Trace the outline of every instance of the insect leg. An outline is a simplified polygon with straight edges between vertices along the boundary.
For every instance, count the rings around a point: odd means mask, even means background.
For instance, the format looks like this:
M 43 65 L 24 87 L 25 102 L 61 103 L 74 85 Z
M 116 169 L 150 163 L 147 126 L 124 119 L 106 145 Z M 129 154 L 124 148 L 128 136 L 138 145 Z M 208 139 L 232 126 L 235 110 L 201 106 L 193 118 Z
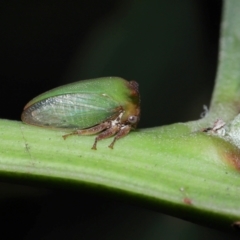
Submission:
M 95 139 L 95 141 L 92 147 L 93 150 L 96 150 L 96 146 L 98 141 L 109 137 L 113 135 L 119 131 L 120 130 L 120 126 L 117 124 L 115 125 L 114 125 L 107 129 L 103 132 L 98 135 Z
M 70 136 L 73 135 L 90 135 L 95 134 L 102 131 L 107 128 L 110 127 L 110 122 L 104 122 L 100 124 L 90 128 L 84 129 L 80 130 L 82 129 L 77 130 L 73 132 L 62 136 L 65 139 Z
M 125 125 L 125 126 L 121 128 L 119 132 L 118 132 L 114 138 L 114 139 L 110 145 L 109 144 L 109 148 L 113 149 L 113 147 L 116 141 L 117 140 L 125 136 L 130 132 L 131 128 L 131 126 L 129 125 Z

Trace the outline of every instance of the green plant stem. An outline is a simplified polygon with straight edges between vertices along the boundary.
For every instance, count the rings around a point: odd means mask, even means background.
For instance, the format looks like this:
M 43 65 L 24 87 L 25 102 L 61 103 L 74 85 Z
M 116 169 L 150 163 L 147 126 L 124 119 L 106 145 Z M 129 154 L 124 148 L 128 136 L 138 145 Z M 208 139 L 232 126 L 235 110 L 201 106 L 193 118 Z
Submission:
M 239 113 L 240 107 L 240 69 L 239 65 L 240 61 L 240 56 L 239 52 L 240 46 L 240 19 L 239 15 L 240 7 L 240 2 L 236 0 L 232 1 L 225 1 L 224 8 L 224 12 L 221 27 L 221 34 L 219 54 L 219 59 L 217 75 L 214 92 L 212 97 L 210 110 L 210 114 L 212 118 L 221 118 L 225 121 L 231 120 Z

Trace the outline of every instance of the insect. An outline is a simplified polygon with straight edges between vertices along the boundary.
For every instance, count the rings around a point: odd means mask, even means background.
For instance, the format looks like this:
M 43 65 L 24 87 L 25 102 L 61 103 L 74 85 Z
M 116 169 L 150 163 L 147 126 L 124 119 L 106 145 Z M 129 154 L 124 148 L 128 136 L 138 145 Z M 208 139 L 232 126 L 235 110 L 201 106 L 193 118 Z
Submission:
M 72 135 L 85 135 L 98 134 L 91 149 L 97 149 L 97 141 L 116 135 L 108 147 L 113 148 L 115 141 L 127 135 L 131 130 L 136 128 L 140 118 L 140 96 L 138 88 L 138 83 L 134 81 L 127 81 L 118 77 L 104 77 L 100 78 L 80 81 L 55 88 L 38 96 L 29 102 L 24 108 L 21 118 L 25 123 L 42 127 L 67 129 L 73 131 L 63 136 L 64 139 Z

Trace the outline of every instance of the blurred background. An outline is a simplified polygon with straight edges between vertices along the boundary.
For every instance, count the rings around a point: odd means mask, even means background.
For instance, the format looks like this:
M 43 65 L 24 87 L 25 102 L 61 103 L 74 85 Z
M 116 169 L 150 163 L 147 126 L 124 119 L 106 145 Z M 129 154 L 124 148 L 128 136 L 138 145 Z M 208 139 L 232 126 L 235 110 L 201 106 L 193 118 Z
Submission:
M 105 76 L 119 76 L 129 80 L 139 81 L 142 101 L 142 115 L 140 127 L 149 127 L 197 119 L 203 110 L 203 104 L 209 105 L 210 98 L 214 82 L 216 70 L 220 14 L 221 16 L 221 1 L 217 0 L 204 1 L 200 0 L 165 1 L 157 0 L 105 0 L 99 1 L 93 0 L 57 1 L 13 1 L 2 1 L 0 11 L 0 25 L 1 29 L 0 50 L 1 108 L 0 117 L 3 118 L 19 120 L 24 105 L 31 99 L 41 93 L 63 84 L 80 80 Z
M 216 71 L 219 31 L 222 5 L 221 0 L 190 0 L 174 1 L 152 0 L 114 0 L 32 1 L 2 0 L 0 11 L 0 27 L 1 31 L 0 46 L 0 81 L 1 87 L 0 102 L 1 106 L 0 117 L 6 119 L 19 120 L 24 105 L 35 96 L 52 88 L 75 81 L 106 76 L 119 76 L 129 80 L 136 80 L 140 85 L 142 112 L 139 127 L 144 128 L 198 119 L 203 111 L 203 105 L 209 106 Z M 153 239 L 193 239 L 226 239 L 229 235 L 212 230 L 135 206 L 91 193 L 44 189 L 1 183 L 0 218 L 3 231 L 8 237 L 17 235 L 19 239 Z M 8 225 L 15 231 L 7 231 Z

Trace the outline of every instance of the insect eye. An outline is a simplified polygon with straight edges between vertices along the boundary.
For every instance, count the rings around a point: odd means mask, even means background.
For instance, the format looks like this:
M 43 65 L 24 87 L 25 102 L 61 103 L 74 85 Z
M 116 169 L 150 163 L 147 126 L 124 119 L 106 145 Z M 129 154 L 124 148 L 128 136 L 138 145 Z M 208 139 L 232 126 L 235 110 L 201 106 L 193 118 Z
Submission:
M 138 117 L 136 116 L 132 116 L 134 115 L 130 116 L 129 115 L 128 121 L 133 124 L 137 122 L 138 121 Z

